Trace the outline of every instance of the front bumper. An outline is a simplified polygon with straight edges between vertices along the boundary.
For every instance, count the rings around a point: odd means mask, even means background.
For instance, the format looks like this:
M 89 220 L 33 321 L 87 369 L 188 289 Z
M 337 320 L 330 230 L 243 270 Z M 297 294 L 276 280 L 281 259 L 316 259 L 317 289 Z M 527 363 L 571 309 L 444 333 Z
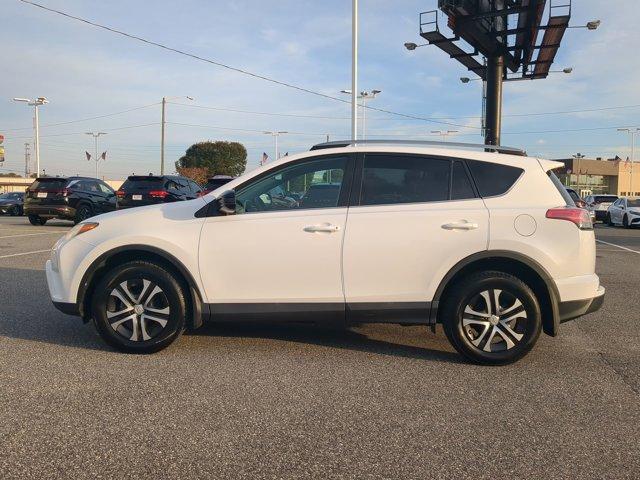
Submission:
M 559 322 L 563 323 L 590 313 L 592 313 L 600 309 L 604 303 L 605 287 L 599 286 L 595 297 L 586 299 L 576 300 L 561 302 L 558 304 Z
M 606 218 L 608 211 L 606 210 L 595 210 L 595 217 L 597 221 L 604 221 Z

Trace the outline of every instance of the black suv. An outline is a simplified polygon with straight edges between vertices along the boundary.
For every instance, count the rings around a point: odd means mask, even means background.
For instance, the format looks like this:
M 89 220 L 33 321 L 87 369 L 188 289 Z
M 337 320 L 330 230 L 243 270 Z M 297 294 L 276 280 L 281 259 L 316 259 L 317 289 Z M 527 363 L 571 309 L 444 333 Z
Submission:
M 54 218 L 68 220 L 77 223 L 95 215 L 115 210 L 117 206 L 117 200 L 114 190 L 104 182 L 98 179 L 85 177 L 42 177 L 35 180 L 27 190 L 24 205 L 24 214 L 28 216 L 30 223 L 34 225 L 44 225 L 48 219 Z
M 216 176 L 209 178 L 202 191 L 201 195 L 205 195 L 225 184 L 235 179 L 236 177 L 225 175 L 216 175 Z
M 8 214 L 12 216 L 17 216 L 22 215 L 23 210 L 24 196 L 24 192 L 9 192 L 0 195 L 0 214 Z
M 116 193 L 118 198 L 118 208 L 121 209 L 154 204 L 188 200 L 197 198 L 202 193 L 202 187 L 191 179 L 181 176 L 168 175 L 160 176 L 149 175 L 147 176 L 129 176 L 120 188 Z

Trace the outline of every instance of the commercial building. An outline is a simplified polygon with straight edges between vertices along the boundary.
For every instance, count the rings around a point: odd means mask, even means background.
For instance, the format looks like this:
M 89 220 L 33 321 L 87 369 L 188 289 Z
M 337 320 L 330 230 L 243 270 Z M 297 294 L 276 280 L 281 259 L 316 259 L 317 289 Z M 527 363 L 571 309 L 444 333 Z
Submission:
M 557 172 L 563 184 L 574 189 L 582 197 L 591 194 L 615 194 L 619 196 L 640 197 L 640 163 L 636 161 L 633 165 L 630 161 L 617 158 L 611 159 L 595 158 L 597 159 L 582 158 L 557 159 L 565 164 L 565 168 Z

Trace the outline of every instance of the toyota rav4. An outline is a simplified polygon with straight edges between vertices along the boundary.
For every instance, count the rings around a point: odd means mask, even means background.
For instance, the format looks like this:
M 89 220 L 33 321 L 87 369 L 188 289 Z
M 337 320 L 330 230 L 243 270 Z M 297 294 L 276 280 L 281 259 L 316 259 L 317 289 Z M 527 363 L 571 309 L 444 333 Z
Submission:
M 158 351 L 175 341 L 186 328 L 198 328 L 203 322 L 251 320 L 338 322 L 347 325 L 375 322 L 442 327 L 455 349 L 472 361 L 484 364 L 503 364 L 515 361 L 531 351 L 541 332 L 556 337 L 561 323 L 599 309 L 605 295 L 595 269 L 595 238 L 588 212 L 577 208 L 553 172 L 561 163 L 529 157 L 521 151 L 504 147 L 373 141 L 318 144 L 308 153 L 286 157 L 252 171 L 195 200 L 150 206 L 101 215 L 77 225 L 54 246 L 46 271 L 50 294 L 57 309 L 93 322 L 104 341 L 121 351 L 143 353 Z

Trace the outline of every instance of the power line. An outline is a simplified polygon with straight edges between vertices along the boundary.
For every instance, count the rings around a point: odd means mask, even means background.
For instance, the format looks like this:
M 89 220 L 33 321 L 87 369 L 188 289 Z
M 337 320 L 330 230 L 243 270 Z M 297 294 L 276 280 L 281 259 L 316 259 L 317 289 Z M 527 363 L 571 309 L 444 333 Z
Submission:
M 132 34 L 110 27 L 39 4 L 29 0 L 18 0 L 23 3 L 28 4 L 49 12 L 54 13 L 79 22 L 98 28 L 150 45 L 200 61 L 204 62 L 261 80 L 309 94 L 339 102 L 348 104 L 350 101 L 293 84 L 275 79 L 243 69 L 231 66 L 223 63 L 175 48 Z M 423 121 L 466 128 L 481 129 L 477 127 L 433 120 L 428 118 L 410 114 L 406 114 L 369 106 L 365 106 L 364 108 L 406 118 L 410 118 Z
M 153 106 L 159 105 L 160 102 L 150 104 L 146 105 L 132 108 L 118 112 L 91 117 L 75 120 L 48 124 L 40 125 L 40 128 L 58 126 L 84 122 L 87 121 L 115 116 L 146 108 Z M 1 130 L 5 132 L 10 131 L 17 131 L 30 130 L 34 127 L 23 127 L 25 128 L 3 129 Z

